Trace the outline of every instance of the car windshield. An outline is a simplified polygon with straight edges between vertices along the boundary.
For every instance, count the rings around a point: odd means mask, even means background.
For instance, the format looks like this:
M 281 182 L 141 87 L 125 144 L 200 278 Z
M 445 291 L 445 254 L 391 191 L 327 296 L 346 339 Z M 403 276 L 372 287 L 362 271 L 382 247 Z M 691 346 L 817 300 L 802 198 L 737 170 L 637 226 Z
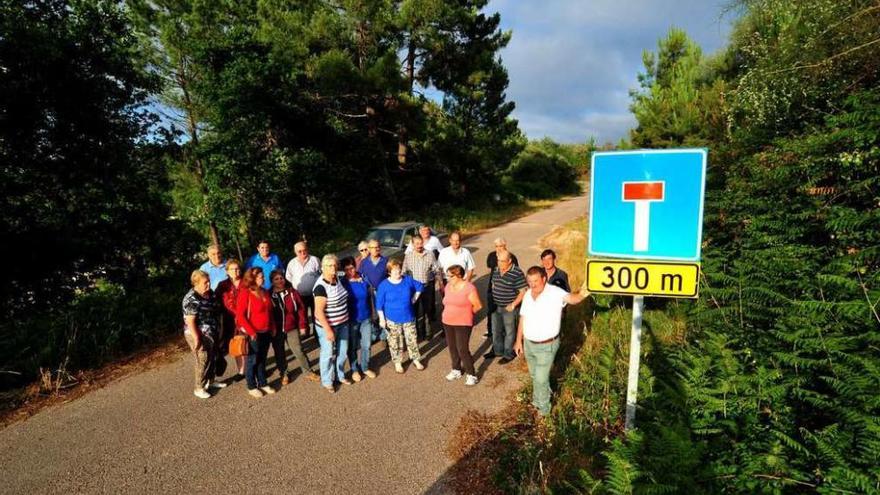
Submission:
M 390 247 L 399 248 L 403 231 L 402 229 L 384 228 L 376 229 L 369 232 L 367 236 L 367 240 L 378 240 L 378 241 L 382 247 Z

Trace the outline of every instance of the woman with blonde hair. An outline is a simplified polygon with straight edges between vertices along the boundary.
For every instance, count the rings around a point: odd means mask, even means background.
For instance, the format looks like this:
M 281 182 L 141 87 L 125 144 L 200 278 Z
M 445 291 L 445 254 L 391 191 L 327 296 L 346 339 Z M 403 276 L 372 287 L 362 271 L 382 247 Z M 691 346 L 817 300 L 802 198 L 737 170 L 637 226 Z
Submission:
M 201 399 L 211 398 L 208 388 L 224 388 L 226 383 L 214 383 L 217 348 L 219 343 L 219 305 L 210 287 L 209 275 L 201 270 L 196 270 L 191 273 L 190 279 L 192 288 L 184 297 L 182 303 L 184 326 L 184 336 L 193 353 L 195 360 L 194 374 L 195 378 L 194 395 Z

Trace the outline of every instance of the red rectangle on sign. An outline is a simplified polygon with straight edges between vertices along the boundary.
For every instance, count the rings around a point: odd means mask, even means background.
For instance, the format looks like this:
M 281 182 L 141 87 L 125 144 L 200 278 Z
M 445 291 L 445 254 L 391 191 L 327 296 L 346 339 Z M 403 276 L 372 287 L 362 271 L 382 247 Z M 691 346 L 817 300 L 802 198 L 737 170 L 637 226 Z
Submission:
M 628 183 L 624 183 L 623 199 L 628 201 L 643 200 L 663 200 L 664 196 L 664 182 L 634 182 Z

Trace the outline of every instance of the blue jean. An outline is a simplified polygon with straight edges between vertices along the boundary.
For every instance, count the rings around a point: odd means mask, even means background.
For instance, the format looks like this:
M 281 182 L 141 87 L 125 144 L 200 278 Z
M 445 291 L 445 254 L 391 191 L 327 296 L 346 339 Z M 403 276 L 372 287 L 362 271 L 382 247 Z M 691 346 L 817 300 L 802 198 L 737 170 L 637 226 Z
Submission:
M 266 364 L 268 352 L 271 342 L 271 332 L 268 331 L 256 334 L 256 339 L 248 339 L 249 349 L 245 366 L 247 387 L 250 390 L 259 387 L 263 387 L 267 385 L 266 374 Z
M 347 354 L 349 335 L 349 323 L 347 322 L 332 327 L 335 337 L 334 342 L 328 341 L 325 329 L 319 325 L 316 325 L 316 333 L 320 346 L 319 363 L 321 382 L 324 387 L 332 386 L 334 382 L 339 380 L 345 376 L 344 369 L 344 365 L 347 358 Z
M 366 372 L 369 368 L 369 363 L 371 355 L 371 347 L 373 339 L 374 326 L 371 320 L 368 318 L 360 322 L 351 322 L 348 351 L 349 364 L 352 371 Z
M 551 391 L 549 377 L 551 368 L 560 345 L 560 339 L 557 338 L 550 343 L 537 344 L 524 338 L 524 353 L 532 381 L 532 403 L 541 416 L 547 416 L 550 412 L 550 403 Z
M 491 315 L 492 323 L 492 331 L 493 351 L 496 355 L 511 359 L 515 358 L 513 347 L 517 332 L 517 321 L 519 309 L 517 307 L 512 311 L 507 311 L 504 306 L 498 306 Z

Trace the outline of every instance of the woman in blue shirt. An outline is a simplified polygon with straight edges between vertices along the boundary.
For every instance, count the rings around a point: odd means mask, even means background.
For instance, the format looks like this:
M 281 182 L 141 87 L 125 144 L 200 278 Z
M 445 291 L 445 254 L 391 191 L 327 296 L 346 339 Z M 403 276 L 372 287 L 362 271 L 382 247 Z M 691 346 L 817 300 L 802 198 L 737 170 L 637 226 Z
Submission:
M 387 261 L 388 278 L 381 282 L 378 288 L 376 299 L 376 308 L 379 318 L 379 326 L 388 330 L 388 347 L 397 373 L 404 373 L 401 355 L 405 337 L 408 354 L 417 370 L 424 370 L 424 365 L 420 362 L 421 358 L 417 343 L 416 320 L 413 305 L 423 290 L 423 284 L 415 280 L 408 275 L 403 276 L 401 262 L 395 259 Z
M 349 339 L 348 356 L 353 381 L 358 382 L 362 379 L 362 374 L 372 379 L 376 377 L 376 373 L 369 369 L 373 328 L 371 317 L 370 297 L 368 284 L 357 271 L 357 262 L 351 257 L 342 259 L 342 266 L 345 276 L 341 282 L 348 292 L 350 335 Z

